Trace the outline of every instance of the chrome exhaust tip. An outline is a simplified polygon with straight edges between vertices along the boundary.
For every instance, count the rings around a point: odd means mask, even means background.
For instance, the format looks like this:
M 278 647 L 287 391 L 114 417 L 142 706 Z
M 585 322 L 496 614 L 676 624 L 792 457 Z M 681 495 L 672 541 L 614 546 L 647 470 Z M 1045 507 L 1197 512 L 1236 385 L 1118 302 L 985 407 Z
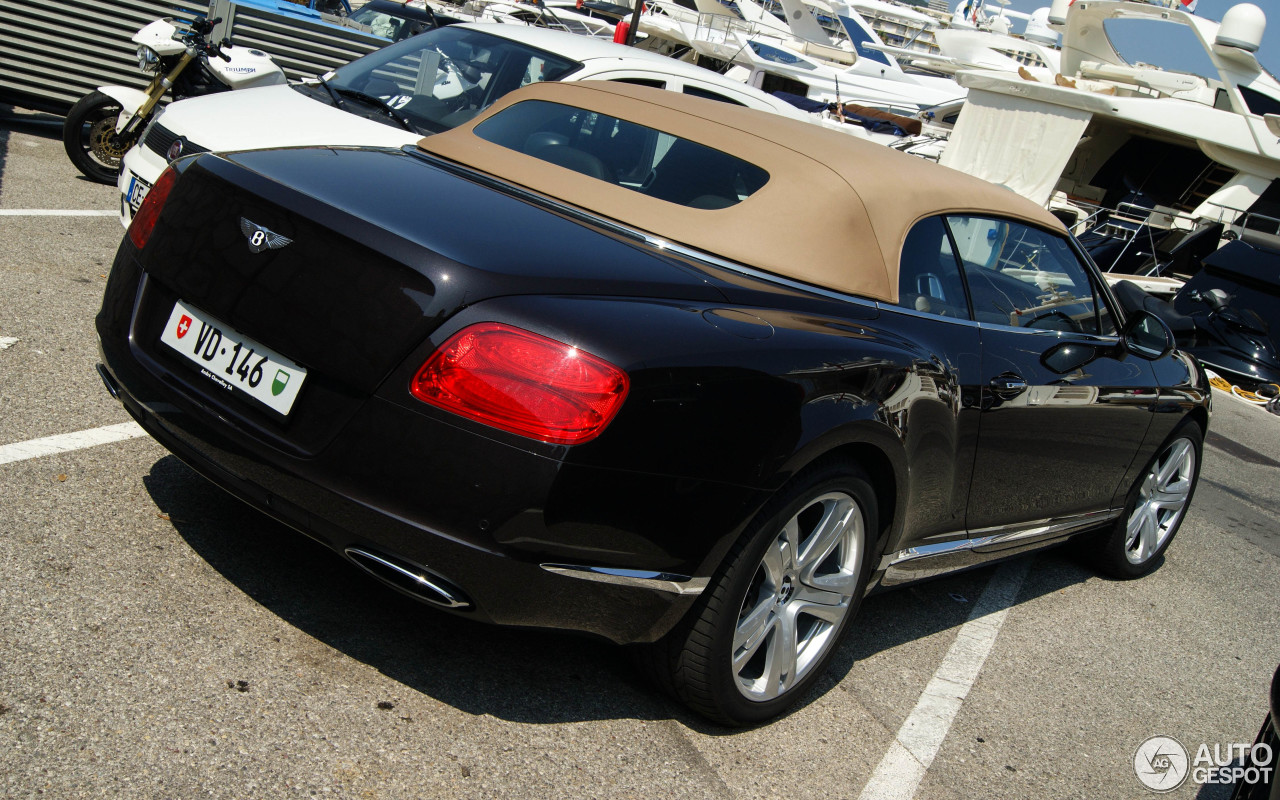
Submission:
M 399 591 L 423 602 L 455 610 L 462 610 L 472 607 L 472 603 L 461 590 L 445 579 L 421 566 L 405 560 L 352 547 L 345 550 L 345 555 L 354 563 L 369 574 Z

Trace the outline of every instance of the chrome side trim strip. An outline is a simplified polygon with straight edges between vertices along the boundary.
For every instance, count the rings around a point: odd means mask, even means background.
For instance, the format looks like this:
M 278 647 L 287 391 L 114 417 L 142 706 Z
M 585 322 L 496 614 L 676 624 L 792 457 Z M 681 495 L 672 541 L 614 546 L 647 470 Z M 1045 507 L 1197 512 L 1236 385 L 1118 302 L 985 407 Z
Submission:
M 816 285 L 792 279 L 773 273 L 760 270 L 673 242 L 662 239 L 640 231 L 636 231 L 648 245 L 660 250 L 673 253 L 717 267 L 799 291 L 873 309 L 880 311 L 878 303 L 867 298 L 842 293 Z
M 655 571 L 622 569 L 563 564 L 540 564 L 541 568 L 554 574 L 586 580 L 681 595 L 698 595 L 707 587 L 708 579 Z
M 1016 543 L 1020 540 L 1027 540 L 1064 534 L 1103 524 L 1120 516 L 1122 509 L 1107 510 L 1004 526 L 972 530 L 968 538 L 911 547 L 883 557 L 879 568 L 886 569 L 906 562 L 949 555 L 989 547 Z
M 990 322 L 977 322 L 978 326 L 983 329 L 1027 334 L 1054 335 L 1059 339 L 1091 344 L 1114 346 L 1120 344 L 1120 337 L 1116 335 L 1104 335 L 1058 331 L 1050 329 L 1021 327 Z
M 913 309 L 884 302 L 877 301 L 876 305 L 879 310 L 892 312 L 898 314 L 951 324 L 969 327 L 981 327 L 981 323 L 970 319 L 947 317 L 936 314 L 918 311 Z

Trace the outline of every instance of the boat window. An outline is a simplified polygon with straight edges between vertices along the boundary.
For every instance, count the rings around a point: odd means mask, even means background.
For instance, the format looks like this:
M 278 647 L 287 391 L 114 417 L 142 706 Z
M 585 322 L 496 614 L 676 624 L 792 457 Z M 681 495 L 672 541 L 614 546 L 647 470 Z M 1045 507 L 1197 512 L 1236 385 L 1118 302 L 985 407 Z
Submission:
M 1015 222 L 993 218 L 955 215 L 947 218 L 972 299 L 974 318 L 985 323 L 1079 333 L 1111 335 L 1116 332 L 1113 320 L 1086 267 L 1063 236 Z
M 853 44 L 859 57 L 880 63 L 886 66 L 891 66 L 889 59 L 885 53 L 867 46 L 875 43 L 875 40 L 867 28 L 848 16 L 837 15 L 849 39 Z
M 766 44 L 751 39 L 747 44 L 757 55 L 764 60 L 811 71 L 816 69 L 816 65 L 788 51 Z
M 807 98 L 810 87 L 803 82 L 768 72 L 764 72 L 762 77 L 761 90 L 768 94 L 774 94 L 778 92 L 782 92 Z
M 1204 46 L 1191 28 L 1179 23 L 1154 19 L 1112 18 L 1104 21 L 1103 28 L 1115 51 L 1124 61 L 1133 66 L 1151 66 L 1175 72 L 1189 73 L 1205 77 L 1217 78 L 1219 73 L 1206 52 Z
M 938 217 L 930 217 L 916 224 L 906 238 L 899 261 L 899 306 L 916 311 L 957 319 L 972 319 L 959 265 L 942 219 Z
M 1280 101 L 1258 91 L 1245 86 L 1238 86 L 1241 94 L 1250 112 L 1260 116 L 1267 114 L 1280 114 Z
M 1106 190 L 1102 205 L 1107 208 L 1116 208 L 1124 202 L 1148 208 L 1164 205 L 1192 210 L 1207 195 L 1201 194 L 1205 180 L 1216 172 L 1213 161 L 1196 148 L 1134 135 L 1116 150 L 1098 170 L 1091 183 Z
M 768 173 L 759 167 L 718 150 L 640 124 L 572 106 L 538 100 L 527 100 L 510 106 L 477 125 L 473 132 L 482 139 L 533 157 L 660 200 L 696 209 L 717 209 L 735 205 L 760 189 L 768 181 Z

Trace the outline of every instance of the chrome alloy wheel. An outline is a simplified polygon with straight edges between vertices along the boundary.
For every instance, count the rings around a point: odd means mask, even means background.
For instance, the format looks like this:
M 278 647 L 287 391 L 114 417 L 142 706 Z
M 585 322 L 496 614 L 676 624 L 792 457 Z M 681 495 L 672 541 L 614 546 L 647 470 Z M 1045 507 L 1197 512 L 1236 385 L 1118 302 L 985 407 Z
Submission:
M 863 566 L 864 516 L 855 498 L 843 492 L 829 492 L 814 498 L 785 524 L 767 548 L 750 583 L 739 613 L 731 648 L 732 670 L 738 690 L 751 701 L 773 700 L 798 683 L 833 644 L 843 620 L 850 610 Z
M 1187 438 L 1178 438 L 1167 447 L 1156 460 L 1140 485 L 1135 505 L 1127 521 L 1125 544 L 1125 554 L 1129 562 L 1136 565 L 1145 563 L 1155 554 L 1174 532 L 1188 504 L 1196 473 L 1196 449 Z

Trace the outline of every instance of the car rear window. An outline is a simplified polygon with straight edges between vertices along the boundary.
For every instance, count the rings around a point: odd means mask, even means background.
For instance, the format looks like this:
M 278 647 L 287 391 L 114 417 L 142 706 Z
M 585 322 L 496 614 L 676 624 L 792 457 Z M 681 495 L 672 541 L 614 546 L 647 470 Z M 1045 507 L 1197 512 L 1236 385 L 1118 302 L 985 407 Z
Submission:
M 735 205 L 760 189 L 769 179 L 768 173 L 758 166 L 712 148 L 646 126 L 572 106 L 538 100 L 516 103 L 477 125 L 474 133 L 487 141 L 645 195 L 690 208 L 715 209 Z

